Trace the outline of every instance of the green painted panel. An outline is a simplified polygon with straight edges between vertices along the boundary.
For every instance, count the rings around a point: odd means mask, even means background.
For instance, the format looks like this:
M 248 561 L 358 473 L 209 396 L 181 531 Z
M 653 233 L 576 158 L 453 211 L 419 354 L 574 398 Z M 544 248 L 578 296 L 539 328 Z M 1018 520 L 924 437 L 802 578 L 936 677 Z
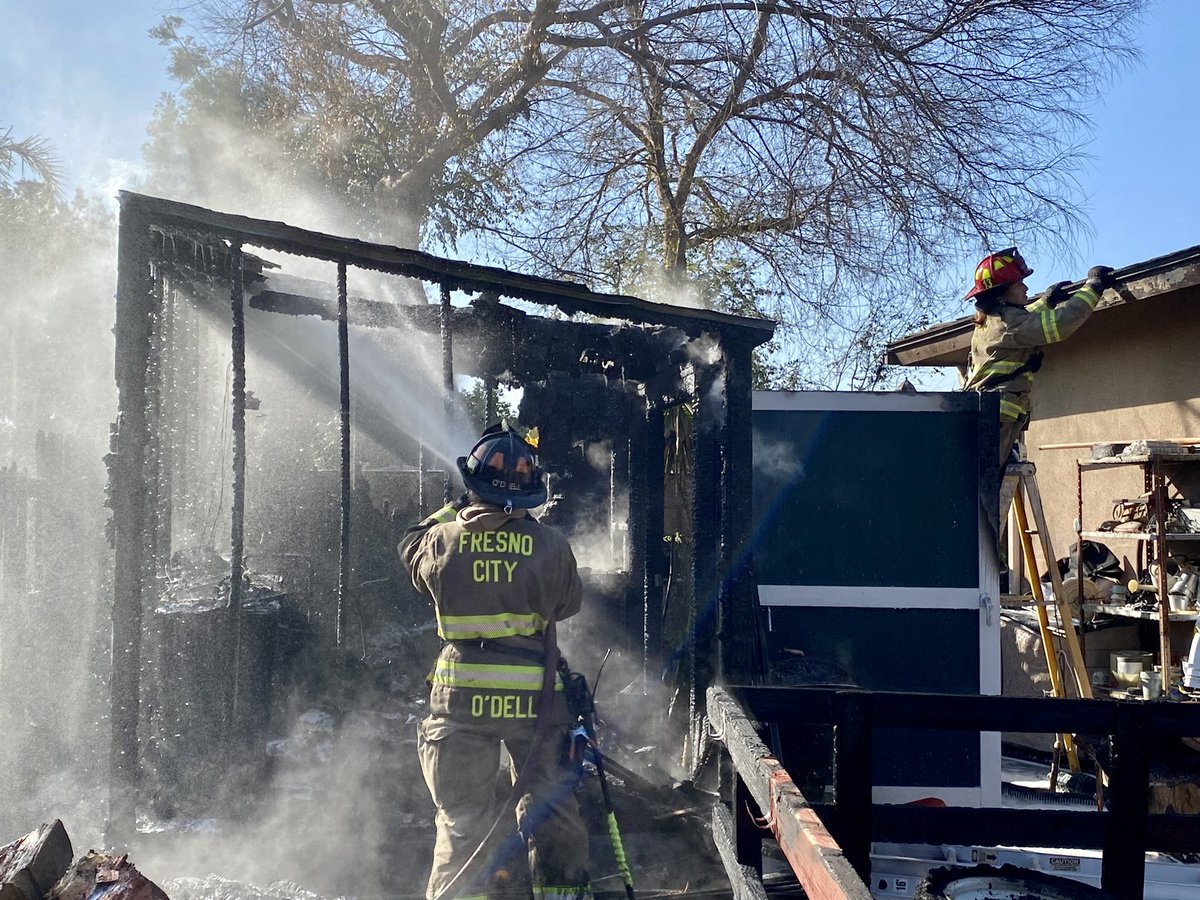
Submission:
M 909 609 L 875 609 L 848 607 L 775 607 L 766 612 L 768 648 L 773 683 L 799 684 L 835 681 L 873 690 L 963 694 L 979 692 L 979 613 L 973 610 Z M 974 732 L 880 729 L 875 738 L 874 783 L 895 786 L 977 787 L 980 782 L 979 737 Z M 797 736 L 785 755 L 799 754 L 804 747 L 811 754 L 812 740 Z M 817 767 L 828 766 L 828 743 L 821 743 Z M 813 765 L 812 761 L 796 759 L 802 765 Z
M 978 584 L 979 412 L 973 408 L 959 411 L 802 411 L 756 410 L 753 415 L 754 468 L 753 503 L 755 520 L 754 557 L 758 584 L 926 587 L 970 587 Z

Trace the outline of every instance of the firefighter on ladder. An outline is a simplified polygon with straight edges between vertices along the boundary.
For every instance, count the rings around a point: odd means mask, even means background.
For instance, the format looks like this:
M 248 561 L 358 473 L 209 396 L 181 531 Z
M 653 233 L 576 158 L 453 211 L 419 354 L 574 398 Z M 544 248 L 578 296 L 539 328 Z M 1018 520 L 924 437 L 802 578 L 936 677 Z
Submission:
M 575 558 L 566 537 L 535 520 L 527 511 L 546 502 L 546 485 L 533 448 L 503 423 L 488 428 L 467 456 L 457 460 L 468 493 L 409 529 L 398 548 L 415 586 L 431 595 L 442 646 L 430 676 L 430 709 L 418 732 L 418 752 L 423 773 L 436 808 L 436 840 L 427 898 L 483 898 L 503 863 L 487 841 L 496 826 L 494 803 L 501 741 L 512 758 L 518 831 L 527 844 L 534 898 L 538 900 L 569 900 L 592 897 L 588 873 L 588 838 L 573 790 L 577 769 L 568 757 L 570 717 L 560 679 L 553 675 L 557 655 L 552 624 L 580 610 L 582 589 Z M 548 654 L 553 681 L 544 681 Z M 542 708 L 542 697 L 552 697 L 549 710 Z
M 1029 419 L 1033 375 L 1041 367 L 1043 345 L 1060 342 L 1073 334 L 1094 311 L 1104 290 L 1115 285 L 1114 270 L 1107 266 L 1093 266 L 1082 288 L 1067 296 L 1064 281 L 1051 285 L 1039 299 L 1031 302 L 1024 279 L 1033 273 L 1015 247 L 986 256 L 975 269 L 974 286 L 964 298 L 975 302 L 975 311 L 967 380 L 964 386 L 967 390 L 1000 392 L 1000 424 L 999 463 L 1003 468 Z

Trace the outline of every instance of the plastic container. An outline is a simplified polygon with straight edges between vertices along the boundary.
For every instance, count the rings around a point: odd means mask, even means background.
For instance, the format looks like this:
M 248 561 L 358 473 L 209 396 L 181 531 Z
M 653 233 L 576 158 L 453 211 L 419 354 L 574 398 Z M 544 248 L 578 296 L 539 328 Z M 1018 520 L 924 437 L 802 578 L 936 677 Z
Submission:
M 1153 665 L 1153 654 L 1149 652 L 1129 650 L 1130 651 L 1116 651 L 1110 654 L 1110 667 L 1114 680 L 1120 685 L 1129 689 L 1137 689 L 1141 684 L 1140 673 Z

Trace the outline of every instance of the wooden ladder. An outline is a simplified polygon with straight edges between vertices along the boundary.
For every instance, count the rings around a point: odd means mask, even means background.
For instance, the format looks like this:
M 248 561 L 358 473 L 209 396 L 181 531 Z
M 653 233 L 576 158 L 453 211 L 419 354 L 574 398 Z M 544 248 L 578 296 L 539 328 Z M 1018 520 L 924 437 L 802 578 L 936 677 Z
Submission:
M 1000 496 L 1001 521 L 1007 516 L 1010 504 L 1014 512 L 1027 572 L 1035 603 L 1041 636 L 1054 697 L 1066 697 L 1063 679 L 1058 663 L 1057 642 L 1049 626 L 1048 603 L 1044 596 L 1033 550 L 1032 535 L 1038 536 L 1051 581 L 1053 598 L 1062 625 L 1063 639 L 1079 696 L 1090 700 L 1093 695 L 1079 639 L 1074 627 L 1070 606 L 1065 596 L 1045 517 L 1036 479 L 1036 468 L 1032 462 L 1024 461 L 1007 465 L 1002 482 Z M 1062 748 L 1066 752 L 1071 770 L 1079 772 L 1078 756 L 1072 734 L 1059 735 Z M 1026 498 L 1037 529 L 1030 530 L 1026 508 Z

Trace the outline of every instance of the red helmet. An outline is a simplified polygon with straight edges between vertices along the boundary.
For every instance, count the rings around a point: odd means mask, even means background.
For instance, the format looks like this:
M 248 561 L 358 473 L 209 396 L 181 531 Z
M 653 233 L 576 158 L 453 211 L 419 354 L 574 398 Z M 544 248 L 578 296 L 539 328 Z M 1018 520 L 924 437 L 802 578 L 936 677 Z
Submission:
M 1017 248 L 1011 247 L 985 257 L 978 265 L 975 272 L 973 289 L 967 293 L 964 299 L 970 299 L 987 290 L 1015 283 L 1032 274 L 1033 270 L 1027 265 Z

